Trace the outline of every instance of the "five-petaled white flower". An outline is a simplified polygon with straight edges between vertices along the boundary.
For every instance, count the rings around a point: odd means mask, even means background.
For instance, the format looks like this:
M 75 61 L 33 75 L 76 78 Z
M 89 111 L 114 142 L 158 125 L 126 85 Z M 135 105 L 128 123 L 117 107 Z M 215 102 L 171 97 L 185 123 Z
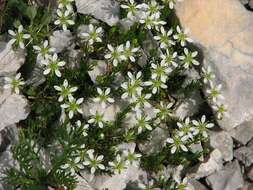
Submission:
M 83 169 L 83 167 L 81 163 L 80 162 L 80 157 L 76 156 L 78 157 L 76 157 L 73 159 L 68 159 L 67 163 L 61 166 L 60 168 L 63 170 L 70 172 L 71 175 L 74 175 L 75 173 L 75 171 L 77 171 L 81 169 Z
M 132 97 L 131 102 L 135 104 L 134 106 L 134 110 L 137 112 L 143 110 L 143 108 L 151 108 L 151 103 L 150 105 L 149 100 L 152 96 L 152 94 L 146 94 L 141 91 L 139 91 L 136 96 Z
M 3 88 L 6 89 L 10 89 L 17 94 L 21 93 L 20 92 L 20 87 L 24 85 L 26 83 L 23 80 L 21 76 L 21 73 L 17 73 L 15 77 L 13 78 L 5 77 L 4 79 L 6 83 Z
M 160 104 L 158 108 L 154 109 L 155 114 L 156 112 L 157 117 L 158 117 L 162 120 L 164 120 L 170 116 L 172 115 L 172 109 L 171 109 L 173 105 L 173 103 L 168 103 L 167 105 L 163 103 L 165 102 L 161 101 L 160 100 Z
M 194 131 L 195 133 L 195 129 L 192 125 L 189 117 L 187 117 L 184 122 L 177 122 L 177 125 L 179 129 L 178 134 L 178 136 L 184 139 L 184 140 L 193 139 L 193 134 L 195 134 Z
M 180 137 L 176 135 L 171 138 L 168 138 L 167 141 L 167 143 L 169 143 L 171 147 L 171 154 L 174 154 L 175 152 L 180 150 L 180 149 L 184 151 L 185 152 L 189 151 L 188 150 L 186 146 L 185 147 L 186 140 L 187 139 L 183 137 L 183 138 Z
M 117 64 L 121 62 L 121 61 L 125 61 L 127 59 L 123 53 L 124 52 L 124 48 L 123 44 L 119 45 L 118 47 L 114 48 L 112 45 L 108 44 L 107 46 L 110 52 L 111 53 L 106 54 L 105 57 L 107 59 L 111 60 L 113 64 L 115 67 L 119 65 Z
M 137 53 L 139 49 L 139 47 L 132 48 L 129 40 L 128 42 L 127 40 L 123 54 L 126 58 L 126 59 L 130 59 L 131 62 L 135 62 L 136 60 L 134 55 L 137 54 Z
M 177 182 L 175 189 L 178 190 L 193 190 L 193 189 L 190 185 L 189 180 L 186 176 L 181 182 Z
M 163 52 L 160 56 L 160 57 L 162 60 L 161 59 L 161 64 L 167 64 L 167 66 L 172 67 L 170 66 L 177 67 L 178 65 L 175 61 L 177 57 L 177 52 L 170 53 L 168 49 L 166 49 L 166 54 L 163 54 Z
M 73 20 L 72 19 L 72 12 L 69 10 L 65 10 L 65 12 L 62 11 L 64 10 L 58 9 L 57 8 L 57 12 L 56 10 L 58 18 L 57 19 L 54 23 L 56 25 L 57 25 L 61 26 L 64 31 L 66 31 L 68 26 L 70 25 L 74 25 L 75 24 Z
M 84 99 L 82 98 L 77 99 L 77 100 L 71 96 L 68 97 L 68 102 L 65 103 L 61 105 L 61 107 L 67 110 L 69 118 L 72 119 L 74 115 L 74 114 L 78 113 L 82 114 L 83 112 L 81 108 L 80 107 L 80 106 L 82 103 Z
M 173 35 L 173 38 L 178 41 L 181 45 L 182 46 L 184 47 L 186 44 L 186 42 L 190 42 L 190 43 L 194 41 L 186 35 L 190 34 L 189 33 L 189 29 L 182 30 L 178 25 L 176 28 L 177 34 Z
M 144 27 L 150 30 L 154 28 L 159 29 L 157 28 L 161 25 L 165 25 L 167 23 L 164 21 L 160 20 L 159 16 L 157 16 L 157 14 L 150 15 L 149 13 L 145 12 L 144 12 L 140 20 L 138 21 L 142 24 L 144 24 Z
M 227 105 L 226 107 L 225 105 L 220 103 L 217 103 L 211 107 L 216 111 L 216 115 L 219 120 L 221 120 L 225 114 L 226 116 L 227 114 L 226 115 L 227 111 L 226 113 L 227 109 Z
M 19 25 L 18 29 L 19 30 L 15 32 L 12 30 L 8 30 L 8 33 L 14 38 L 9 41 L 11 45 L 12 44 L 16 43 L 14 44 L 19 45 L 20 48 L 23 49 L 25 48 L 24 41 L 25 40 L 31 38 L 31 35 L 29 34 L 25 34 L 23 31 L 24 29 L 22 25 Z
M 200 121 L 194 120 L 191 122 L 196 126 L 194 130 L 194 135 L 200 134 L 204 137 L 207 138 L 208 136 L 207 132 L 206 131 L 211 128 L 215 126 L 213 125 L 215 124 L 206 122 L 206 116 L 204 115 L 202 116 Z
M 169 67 L 168 66 L 166 63 L 162 62 L 160 64 L 156 63 L 158 64 L 153 63 L 151 64 L 152 72 L 151 78 L 154 80 L 157 79 L 155 80 L 160 80 L 164 83 L 166 83 L 168 76 L 169 73 L 171 73 L 172 69 Z
M 132 150 L 125 150 L 124 149 L 123 154 L 126 160 L 126 164 L 129 165 L 129 164 L 133 165 L 137 167 L 139 164 L 139 162 L 138 162 L 140 159 L 142 155 L 137 153 L 135 153 L 134 149 L 130 149 Z
M 161 89 L 166 89 L 167 87 L 167 85 L 159 79 L 152 79 L 152 80 L 144 82 L 143 85 L 146 86 L 151 86 L 152 90 L 153 95 L 154 94 L 158 93 Z
M 61 73 L 59 69 L 65 65 L 65 62 L 64 61 L 60 61 L 58 60 L 58 56 L 56 53 L 52 56 L 49 56 L 48 59 L 44 60 L 42 60 L 42 64 L 45 65 L 45 69 L 43 73 L 44 75 L 48 75 L 49 73 L 53 74 L 55 73 L 57 77 L 61 77 Z
M 47 59 L 48 58 L 50 54 L 55 52 L 55 48 L 49 46 L 48 40 L 45 40 L 42 45 L 43 46 L 36 46 L 38 45 L 33 46 L 33 48 L 36 52 L 37 54 L 38 52 L 38 57 L 43 59 Z
M 209 67 L 208 65 L 207 69 L 203 67 L 202 68 L 202 75 L 204 83 L 207 84 L 208 82 L 212 82 L 212 81 L 215 77 L 216 76 L 212 73 L 210 65 Z
M 126 166 L 127 164 L 123 158 L 118 154 L 117 153 L 116 160 L 112 162 L 107 163 L 110 165 L 108 166 L 111 166 L 114 173 L 115 174 L 120 174 L 123 170 L 127 168 Z
M 97 124 L 99 128 L 103 128 L 104 126 L 105 121 L 104 116 L 104 114 L 96 110 L 91 109 L 90 111 L 91 115 L 91 117 L 88 121 L 89 124 L 93 124 L 93 122 L 96 126 Z
M 154 15 L 159 18 L 161 14 L 160 11 L 162 8 L 163 10 L 163 6 L 159 5 L 156 0 L 151 0 L 148 4 L 144 3 L 141 4 L 142 9 L 144 9 L 146 13 L 150 15 Z
M 88 166 L 91 168 L 91 174 L 94 174 L 97 169 L 104 170 L 105 170 L 105 166 L 102 164 L 104 156 L 103 155 L 95 156 L 94 155 L 94 151 L 95 150 L 91 149 L 87 151 L 87 153 L 89 157 L 88 159 L 87 157 L 87 160 L 83 162 L 83 165 Z
M 137 9 L 140 9 L 141 8 L 141 4 L 137 5 L 134 0 L 128 0 L 128 4 L 126 5 L 127 4 L 123 4 L 122 3 L 121 8 L 126 9 L 128 13 L 127 14 L 127 18 L 132 19 L 136 16 Z
M 73 97 L 72 94 L 73 93 L 77 91 L 79 89 L 76 87 L 71 87 L 66 79 L 65 78 L 63 85 L 59 86 L 55 85 L 54 87 L 56 91 L 57 90 L 58 91 L 60 96 L 59 95 L 58 101 L 61 102 L 64 100 L 65 100 L 69 97 Z
M 145 129 L 150 130 L 152 130 L 152 128 L 150 124 L 151 120 L 151 118 L 150 117 L 145 115 L 144 113 L 140 112 L 136 112 L 135 118 L 136 120 L 136 126 L 138 130 L 138 134 L 145 130 Z
M 102 90 L 101 88 L 97 88 L 97 90 L 98 96 L 92 100 L 95 102 L 97 102 L 101 103 L 102 107 L 102 108 L 106 108 L 106 104 L 109 103 L 114 103 L 114 99 L 109 96 L 111 91 L 111 89 L 110 88 L 106 88 L 106 90 Z
M 184 66 L 187 70 L 191 65 L 196 65 L 196 66 L 200 64 L 197 60 L 193 59 L 198 55 L 198 52 L 197 51 L 191 52 L 186 48 L 184 48 L 184 55 L 180 56 L 179 57 L 180 60 L 182 60 Z
M 173 33 L 173 31 L 171 28 L 168 32 L 166 31 L 165 30 L 163 26 L 161 26 L 160 29 L 161 34 L 160 34 L 156 36 L 154 36 L 154 39 L 160 42 L 160 48 L 165 49 L 166 49 L 172 45 L 175 45 L 175 42 L 174 41 L 170 39 L 170 37 Z
M 213 82 L 211 82 L 210 85 L 210 89 L 207 89 L 206 92 L 207 93 L 209 98 L 215 103 L 216 103 L 218 99 L 224 99 L 224 98 L 220 91 L 221 91 L 222 85 L 220 84 L 216 86 L 215 86 Z
M 129 80 L 128 81 L 123 83 L 121 86 L 122 87 L 124 92 L 121 97 L 122 99 L 126 99 L 127 97 L 132 98 L 136 96 L 138 92 L 140 95 L 140 91 L 141 92 L 143 88 L 141 86 L 142 82 L 141 79 L 142 73 L 140 71 L 135 75 L 134 75 L 130 72 L 127 73 L 127 74 L 129 78 Z
M 89 30 L 90 31 L 81 33 L 81 37 L 83 37 L 85 41 L 88 41 L 89 45 L 93 45 L 95 41 L 96 42 L 102 42 L 101 36 L 102 36 L 103 31 L 102 27 L 95 27 L 94 25 L 90 24 L 89 25 Z

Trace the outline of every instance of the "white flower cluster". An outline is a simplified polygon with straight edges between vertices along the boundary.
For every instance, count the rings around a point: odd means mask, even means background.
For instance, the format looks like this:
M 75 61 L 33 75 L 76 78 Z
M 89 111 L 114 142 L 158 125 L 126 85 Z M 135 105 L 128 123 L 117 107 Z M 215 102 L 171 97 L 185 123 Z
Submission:
M 139 49 L 139 47 L 132 47 L 130 41 L 127 41 L 125 45 L 123 44 L 120 45 L 116 47 L 114 47 L 110 44 L 107 45 L 109 52 L 109 53 L 105 55 L 105 58 L 111 61 L 113 65 L 113 66 L 117 67 L 119 63 L 120 63 L 124 61 L 129 61 L 134 62 L 136 61 L 135 57 Z
M 128 13 L 127 12 L 127 17 L 132 20 L 138 20 L 142 25 L 143 23 L 144 27 L 150 30 L 156 28 L 161 25 L 165 25 L 167 23 L 166 22 L 161 20 L 160 18 L 161 14 L 160 10 L 163 9 L 163 6 L 159 5 L 155 0 L 152 0 L 148 3 L 137 4 L 134 0 L 129 0 L 127 4 L 123 4 L 122 3 L 121 8 L 126 10 Z
M 215 76 L 212 71 L 210 66 L 209 66 L 206 68 L 202 67 L 202 75 L 203 81 L 205 85 L 206 90 L 206 94 L 208 95 L 209 102 L 211 103 L 212 107 L 216 112 L 217 117 L 218 119 L 222 119 L 224 115 L 225 113 L 226 115 L 226 106 L 220 102 L 224 99 L 224 98 L 222 94 L 221 93 L 222 85 L 220 84 L 216 85 L 214 81 L 215 77 Z
M 66 31 L 68 27 L 75 24 L 74 20 L 74 16 L 72 4 L 71 3 L 75 0 L 59 0 L 58 3 L 58 9 L 56 11 L 57 15 L 57 18 L 54 23 L 57 26 L 63 27 L 61 28 L 65 31 Z
M 191 121 L 189 117 L 186 118 L 184 122 L 177 122 L 177 126 L 178 128 L 175 134 L 172 135 L 172 137 L 168 138 L 167 141 L 170 145 L 169 145 L 171 149 L 171 154 L 173 154 L 177 151 L 183 150 L 181 151 L 187 152 L 189 148 L 188 145 L 191 145 L 191 143 L 194 139 L 195 136 L 201 136 L 202 138 L 206 138 L 208 137 L 207 130 L 215 126 L 213 125 L 215 124 L 206 122 L 206 117 L 204 114 L 199 121 L 197 120 L 193 120 Z

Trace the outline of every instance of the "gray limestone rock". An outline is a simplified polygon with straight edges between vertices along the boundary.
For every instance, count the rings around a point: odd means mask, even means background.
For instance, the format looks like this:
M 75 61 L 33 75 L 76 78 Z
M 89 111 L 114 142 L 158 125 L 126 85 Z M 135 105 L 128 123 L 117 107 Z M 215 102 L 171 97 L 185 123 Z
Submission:
M 210 184 L 211 188 L 214 190 L 237 190 L 240 188 L 242 188 L 244 183 L 242 174 L 240 166 L 238 162 L 239 161 L 235 161 L 231 163 L 229 163 L 221 170 L 207 177 L 207 183 Z
M 65 31 L 57 30 L 59 31 L 54 31 L 52 35 L 51 37 L 50 35 L 50 46 L 55 48 L 56 53 L 60 53 L 61 52 L 65 49 L 69 48 L 71 46 L 73 37 L 70 31 L 69 30 Z
M 116 25 L 119 21 L 119 6 L 117 2 L 113 0 L 75 0 L 77 9 L 77 12 L 80 13 L 94 16 L 97 19 L 101 20 L 111 26 Z
M 209 132 L 210 136 L 210 143 L 211 147 L 221 150 L 220 151 L 225 162 L 226 161 L 231 161 L 233 158 L 233 142 L 232 138 L 229 134 L 228 132 L 224 131 L 217 132 L 211 131 Z

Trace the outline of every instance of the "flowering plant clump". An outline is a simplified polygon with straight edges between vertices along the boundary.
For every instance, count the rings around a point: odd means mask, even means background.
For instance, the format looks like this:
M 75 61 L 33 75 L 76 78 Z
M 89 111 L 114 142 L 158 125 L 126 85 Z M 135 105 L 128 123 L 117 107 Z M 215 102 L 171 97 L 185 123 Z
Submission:
M 226 106 L 222 104 L 221 85 L 213 83 L 215 77 L 210 68 L 201 68 L 198 53 L 191 44 L 193 40 L 188 37 L 189 30 L 182 28 L 177 20 L 169 23 L 175 4 L 181 0 L 153 0 L 149 1 L 119 0 L 120 6 L 120 17 L 131 22 L 131 26 L 127 29 L 119 25 L 111 26 L 91 16 L 78 13 L 73 0 L 58 0 L 56 5 L 49 3 L 45 9 L 35 2 L 22 0 L 21 7 L 26 11 L 18 11 L 20 20 L 5 25 L 13 50 L 23 49 L 26 53 L 26 61 L 16 75 L 4 78 L 4 89 L 10 89 L 11 93 L 22 94 L 27 98 L 30 104 L 30 113 L 27 119 L 20 122 L 20 136 L 19 143 L 12 148 L 14 157 L 20 167 L 8 169 L 5 180 L 15 188 L 25 189 L 75 189 L 77 185 L 77 176 L 84 172 L 95 177 L 102 175 L 120 175 L 131 167 L 142 168 L 150 178 L 149 182 L 139 181 L 138 187 L 142 189 L 173 189 L 184 190 L 188 189 L 189 179 L 184 176 L 176 177 L 160 175 L 163 168 L 181 166 L 185 168 L 197 163 L 199 158 L 205 156 L 208 151 L 206 147 L 200 152 L 192 151 L 192 145 L 202 144 L 208 140 L 208 133 L 214 126 L 215 119 L 221 119 L 226 111 Z M 177 107 L 194 93 L 204 90 L 206 99 L 203 94 L 203 101 L 207 101 L 216 111 L 215 115 L 198 112 L 182 118 L 177 113 Z M 158 130 L 167 135 L 160 149 L 150 153 L 143 151 L 140 145 L 146 142 L 152 141 L 151 135 Z M 63 48 L 59 48 L 52 39 L 56 32 L 71 34 L 71 42 Z M 189 77 L 185 73 L 195 70 L 201 70 L 201 78 L 189 82 Z M 34 76 L 33 71 L 38 67 L 40 73 Z M 43 160 L 42 154 L 48 156 L 48 161 Z M 135 144 L 130 148 L 125 145 Z M 151 177 L 154 172 L 157 177 Z M 40 83 L 34 83 L 35 79 Z

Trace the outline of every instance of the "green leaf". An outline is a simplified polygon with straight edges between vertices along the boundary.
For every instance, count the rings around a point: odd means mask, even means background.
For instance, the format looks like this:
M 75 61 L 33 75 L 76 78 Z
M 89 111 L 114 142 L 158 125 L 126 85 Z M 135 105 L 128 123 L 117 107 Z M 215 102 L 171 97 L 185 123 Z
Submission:
M 33 6 L 29 6 L 31 7 L 27 7 L 25 13 L 25 14 L 31 21 L 34 20 L 35 16 L 36 18 L 37 12 L 37 8 Z

